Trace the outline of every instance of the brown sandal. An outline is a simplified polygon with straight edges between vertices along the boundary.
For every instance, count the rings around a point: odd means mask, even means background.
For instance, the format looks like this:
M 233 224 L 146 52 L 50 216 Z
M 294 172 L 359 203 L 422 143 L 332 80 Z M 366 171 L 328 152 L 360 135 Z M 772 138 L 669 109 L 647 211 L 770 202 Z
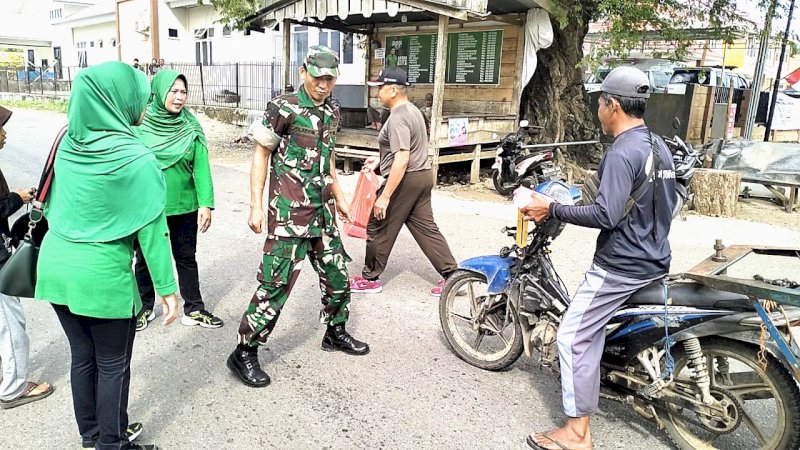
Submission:
M 28 382 L 26 389 L 21 395 L 14 399 L 6 401 L 0 400 L 0 409 L 10 409 L 45 398 L 52 394 L 54 391 L 54 387 L 48 384 L 48 387 L 45 391 L 38 394 L 31 395 L 31 393 L 43 383 Z

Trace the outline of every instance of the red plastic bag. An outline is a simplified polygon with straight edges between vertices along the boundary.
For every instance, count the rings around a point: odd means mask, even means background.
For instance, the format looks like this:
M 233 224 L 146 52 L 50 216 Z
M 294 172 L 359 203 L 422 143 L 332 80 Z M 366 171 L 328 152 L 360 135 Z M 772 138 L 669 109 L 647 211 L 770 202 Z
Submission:
M 376 199 L 376 192 L 380 185 L 379 179 L 373 171 L 367 172 L 360 172 L 353 198 L 350 204 L 350 216 L 353 223 L 344 223 L 344 231 L 347 236 L 363 239 L 367 239 L 367 225 L 371 216 L 373 206 Z

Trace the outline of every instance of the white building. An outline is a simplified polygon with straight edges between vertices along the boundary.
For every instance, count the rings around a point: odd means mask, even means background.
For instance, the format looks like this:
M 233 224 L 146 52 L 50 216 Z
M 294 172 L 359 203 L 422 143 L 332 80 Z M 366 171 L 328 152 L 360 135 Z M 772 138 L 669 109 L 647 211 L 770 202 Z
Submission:
M 61 77 L 74 76 L 74 73 L 63 73 L 68 67 L 71 72 L 77 68 L 117 59 L 117 45 L 115 19 L 115 5 L 114 0 L 101 0 L 93 4 L 94 0 L 73 1 L 69 0 L 52 1 L 49 13 L 50 22 L 53 36 L 53 59 L 61 62 Z
M 248 33 L 231 29 L 219 23 L 220 17 L 207 0 L 157 0 L 157 13 L 150 12 L 151 0 L 51 0 L 48 15 L 52 37 L 52 50 L 48 56 L 61 62 L 60 78 L 73 77 L 79 68 L 111 60 L 118 60 L 133 64 L 136 58 L 142 66 L 150 63 L 153 58 L 164 59 L 168 67 L 174 67 L 185 73 L 197 97 L 192 96 L 191 101 L 207 103 L 232 93 L 240 94 L 236 106 L 262 108 L 267 100 L 283 89 L 282 55 L 283 51 L 282 33 L 278 28 Z M 297 87 L 299 80 L 296 69 L 310 46 L 320 43 L 339 51 L 342 63 L 338 85 L 363 85 L 366 67 L 365 50 L 359 46 L 363 38 L 338 32 L 293 24 L 291 57 L 293 66 L 291 84 Z
M 51 52 L 52 39 L 46 13 L 42 13 L 42 6 L 49 0 L 1 0 L 0 5 L 0 47 L 22 52 L 25 66 L 29 67 L 45 65 L 46 66 L 52 63 Z

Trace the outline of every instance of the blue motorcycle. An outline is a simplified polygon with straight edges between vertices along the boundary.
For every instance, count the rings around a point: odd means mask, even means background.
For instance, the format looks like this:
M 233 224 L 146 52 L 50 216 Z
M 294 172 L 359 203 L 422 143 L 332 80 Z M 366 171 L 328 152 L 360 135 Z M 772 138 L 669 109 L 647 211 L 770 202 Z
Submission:
M 759 299 L 777 298 L 789 303 L 800 304 L 800 289 L 759 282 L 732 283 L 726 273 L 727 267 L 749 251 L 774 255 L 800 257 L 800 250 L 755 249 L 750 247 L 722 247 L 716 254 L 696 267 L 696 271 L 669 277 L 641 289 L 615 315 L 607 327 L 606 343 L 601 365 L 601 396 L 623 403 L 665 431 L 679 448 L 800 449 L 800 392 L 797 381 L 800 376 L 800 308 L 779 306 Z M 524 352 L 546 367 L 558 372 L 557 330 L 562 316 L 571 299 L 551 260 L 549 245 L 562 232 L 564 224 L 551 218 L 527 231 L 528 222 L 519 215 L 516 227 L 504 228 L 503 232 L 517 241 L 494 255 L 463 260 L 456 272 L 449 276 L 441 294 L 439 310 L 441 325 L 447 340 L 459 357 L 475 367 L 496 371 L 510 367 Z M 561 181 L 547 181 L 534 189 L 567 205 L 579 201 L 581 192 Z

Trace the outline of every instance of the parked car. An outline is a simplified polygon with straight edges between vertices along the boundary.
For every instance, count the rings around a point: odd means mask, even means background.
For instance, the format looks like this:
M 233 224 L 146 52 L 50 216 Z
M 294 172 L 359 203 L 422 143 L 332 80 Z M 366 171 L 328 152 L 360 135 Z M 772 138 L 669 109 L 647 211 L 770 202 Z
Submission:
M 697 84 L 711 86 L 732 87 L 736 89 L 748 89 L 750 84 L 741 74 L 734 72 L 730 69 L 725 69 L 723 78 L 723 68 L 719 67 L 689 67 L 675 69 L 674 73 L 666 86 L 665 93 L 672 94 L 685 94 L 687 84 Z
M 796 98 L 800 98 L 800 90 L 796 89 L 793 87 L 789 87 L 783 91 L 784 94 L 791 97 Z
M 655 92 L 663 92 L 666 86 L 669 82 L 676 67 L 675 63 L 663 60 L 642 60 L 627 64 L 631 66 L 638 68 L 647 74 L 650 81 L 651 89 Z M 594 92 L 599 90 L 603 80 L 613 68 L 604 66 L 595 73 L 590 75 L 583 85 L 588 93 Z

